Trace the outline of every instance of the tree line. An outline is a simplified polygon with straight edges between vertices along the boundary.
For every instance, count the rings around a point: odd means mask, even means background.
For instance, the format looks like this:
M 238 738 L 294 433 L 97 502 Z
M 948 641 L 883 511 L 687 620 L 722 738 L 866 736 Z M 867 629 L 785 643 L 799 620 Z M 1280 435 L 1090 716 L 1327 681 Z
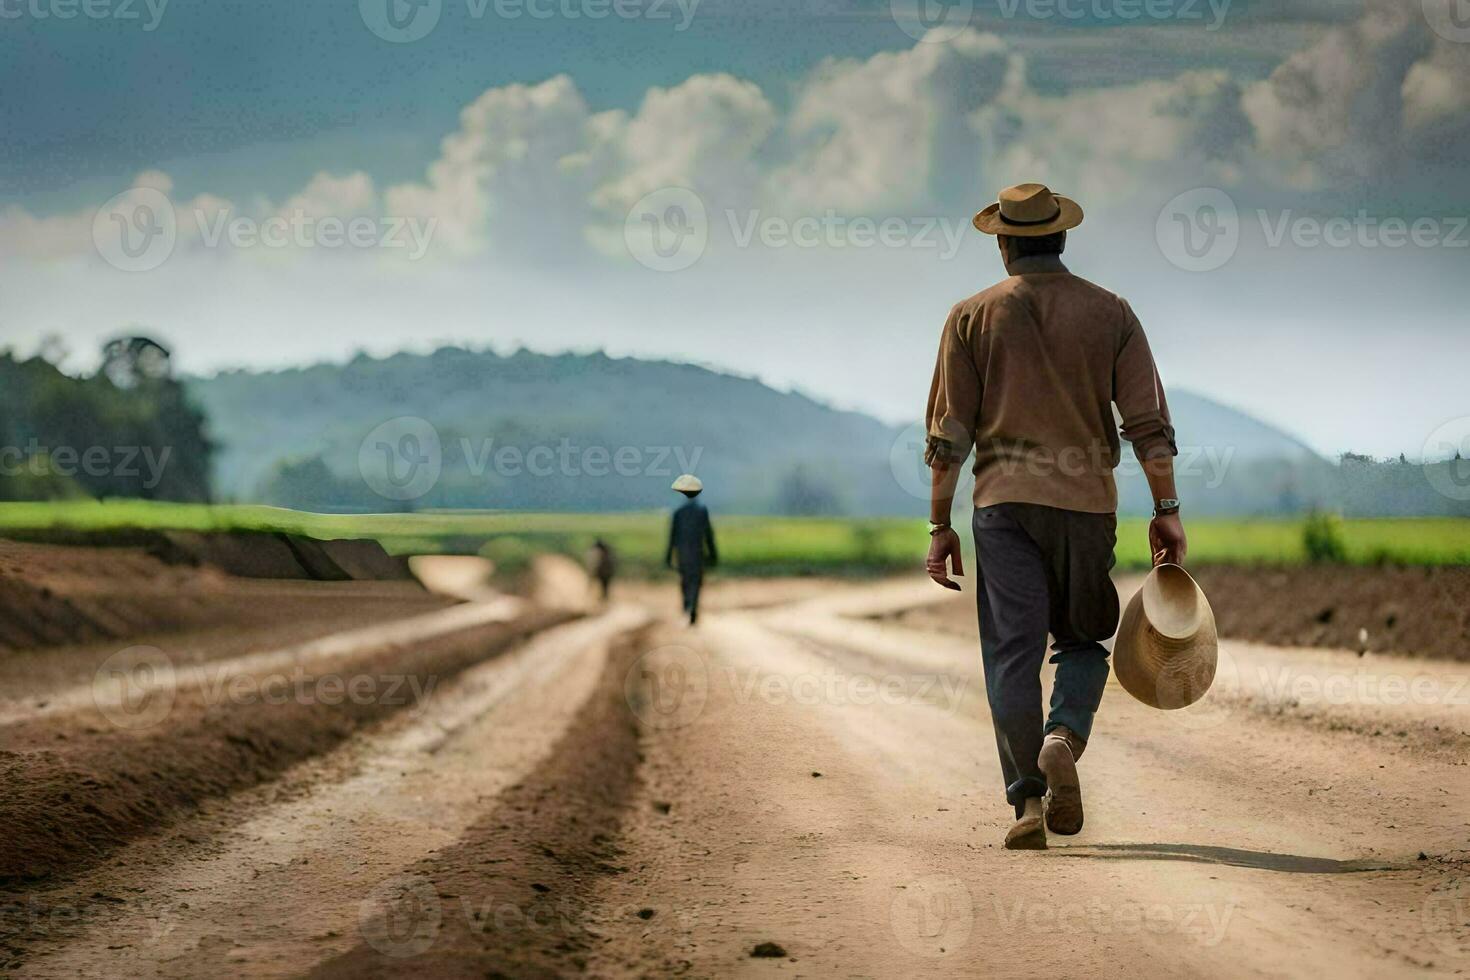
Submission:
M 105 345 L 98 371 L 85 377 L 68 376 L 42 355 L 22 359 L 12 352 L 0 352 L 0 500 L 29 500 L 129 498 L 198 502 L 211 501 L 210 467 L 214 448 L 207 436 L 205 414 L 192 404 L 180 383 L 173 377 L 169 351 L 147 337 L 122 337 Z

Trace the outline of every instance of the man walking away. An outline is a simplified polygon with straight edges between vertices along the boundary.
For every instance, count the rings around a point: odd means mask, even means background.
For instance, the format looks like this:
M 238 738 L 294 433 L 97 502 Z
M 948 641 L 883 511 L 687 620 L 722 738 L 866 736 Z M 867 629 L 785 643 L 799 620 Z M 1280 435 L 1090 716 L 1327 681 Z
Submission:
M 602 538 L 597 538 L 594 542 L 588 556 L 588 563 L 590 570 L 600 585 L 601 600 L 606 603 L 610 596 L 610 583 L 615 572 L 615 558 L 611 547 Z
M 1143 466 L 1156 505 L 1148 536 L 1155 562 L 1182 563 L 1187 547 L 1176 495 L 1172 457 L 1177 454 L 1167 401 L 1143 330 L 1127 301 L 1069 272 L 1061 260 L 1068 230 L 1082 223 L 1082 208 L 1037 183 L 1004 189 L 998 201 L 975 216 L 976 229 L 996 236 L 1009 278 L 954 306 L 944 327 L 928 405 L 926 461 L 932 469 L 930 576 L 946 588 L 959 589 L 947 574 L 962 575 L 959 535 L 948 524 L 960 466 L 975 448 L 973 529 L 977 556 L 977 601 L 984 673 L 1006 792 L 1018 820 L 1004 839 L 1007 849 L 1045 849 L 1047 830 L 1072 835 L 1082 828 L 1083 810 L 1076 764 L 1088 741 L 1110 668 L 1102 642 L 1115 632 L 1119 616 L 1118 598 L 1109 576 L 1115 543 L 1117 496 L 1113 473 L 1121 457 L 1111 406 L 1117 404 L 1122 431 Z M 1043 717 L 1040 677 L 1049 632 L 1056 669 L 1049 713 Z
M 673 483 L 672 488 L 688 498 L 688 502 L 676 509 L 672 517 L 668 546 L 666 552 L 666 565 L 672 567 L 677 554 L 683 599 L 683 608 L 691 626 L 697 622 L 699 594 L 705 567 L 714 567 L 718 561 L 713 530 L 707 509 L 695 499 L 703 491 L 702 482 L 693 475 L 683 474 Z

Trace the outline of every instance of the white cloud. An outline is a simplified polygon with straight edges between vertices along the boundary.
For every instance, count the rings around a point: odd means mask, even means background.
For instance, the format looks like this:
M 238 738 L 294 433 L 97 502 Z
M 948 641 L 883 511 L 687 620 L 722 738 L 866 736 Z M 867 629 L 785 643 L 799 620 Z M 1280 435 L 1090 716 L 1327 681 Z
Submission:
M 1299 186 L 1318 189 L 1349 181 L 1384 178 L 1409 168 L 1425 155 L 1443 150 L 1437 126 L 1463 129 L 1470 106 L 1470 59 L 1464 47 L 1434 33 L 1420 0 L 1370 0 L 1362 16 L 1354 22 L 1332 28 L 1314 44 L 1288 58 L 1268 79 L 1250 86 L 1242 102 L 1256 132 L 1258 155 L 1283 181 Z
M 569 77 L 560 75 L 536 85 L 512 85 L 489 90 L 462 111 L 460 128 L 443 141 L 440 157 L 429 168 L 426 183 L 401 185 L 386 191 L 386 209 L 391 216 L 439 219 L 438 244 L 457 254 L 480 252 L 493 240 L 511 247 L 538 239 L 546 229 L 564 228 L 569 217 L 574 227 L 582 204 L 577 194 L 568 195 L 569 184 L 575 186 L 577 171 L 586 167 L 596 126 L 591 125 L 586 103 Z
M 975 120 L 984 135 L 987 173 L 997 187 L 1029 180 L 1042 180 L 1086 203 L 1110 201 L 1125 204 L 1139 189 L 1183 177 L 1198 185 L 1239 180 L 1242 146 L 1251 133 L 1239 106 L 1240 87 L 1223 72 L 1189 72 L 1174 79 L 1049 97 L 1027 93 L 984 109 Z
M 280 215 L 288 217 L 297 213 L 316 218 L 331 216 L 343 218 L 376 214 L 378 210 L 378 199 L 372 178 L 360 171 L 340 176 L 322 172 L 315 175 L 303 190 L 286 201 L 276 212 Z
M 1463 129 L 1470 114 L 1470 43 L 1454 43 L 1440 41 L 1429 56 L 1414 64 L 1405 77 L 1403 84 L 1405 126 L 1417 134 L 1429 134 L 1441 125 Z
M 626 208 L 649 192 L 662 187 L 683 186 L 717 198 L 749 195 L 757 177 L 755 158 L 775 125 L 776 111 L 756 84 L 725 74 L 695 76 L 670 89 L 650 89 L 633 117 L 614 116 L 608 127 L 607 142 L 616 149 L 616 172 L 594 192 L 595 204 L 614 215 L 620 225 Z
M 968 31 L 948 41 L 925 41 L 905 51 L 880 53 L 862 62 L 847 60 L 825 62 L 804 83 L 786 124 L 785 138 L 791 159 L 775 169 L 769 184 L 772 198 L 786 208 L 889 213 L 935 205 L 935 201 L 973 195 L 980 177 L 977 155 L 979 145 L 969 117 L 977 110 L 1024 88 L 1024 61 L 995 35 Z

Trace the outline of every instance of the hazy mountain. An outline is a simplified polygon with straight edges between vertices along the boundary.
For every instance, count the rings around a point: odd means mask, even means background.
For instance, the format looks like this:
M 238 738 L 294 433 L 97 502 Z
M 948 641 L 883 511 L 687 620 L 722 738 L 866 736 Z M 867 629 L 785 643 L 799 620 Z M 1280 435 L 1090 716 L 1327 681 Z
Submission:
M 906 512 L 913 502 L 889 473 L 888 454 L 897 432 L 866 415 L 835 410 L 802 395 L 779 392 L 756 381 L 682 364 L 588 355 L 495 354 L 446 347 L 428 355 L 399 355 L 275 372 L 234 372 L 190 382 L 191 391 L 212 421 L 211 435 L 221 444 L 215 485 L 220 496 L 301 505 L 308 489 L 329 474 L 336 500 L 312 499 L 313 504 L 335 503 L 346 509 L 387 509 L 358 468 L 363 441 L 388 419 L 410 416 L 432 423 L 442 449 L 443 473 L 432 489 L 412 502 L 415 507 L 483 507 L 591 510 L 644 509 L 668 504 L 670 481 L 689 468 L 708 482 L 710 498 L 728 509 L 871 513 Z
M 360 356 L 347 364 L 264 372 L 237 371 L 187 382 L 218 444 L 215 488 L 220 497 L 323 509 L 362 510 L 440 507 L 474 507 L 591 510 L 643 509 L 667 505 L 672 476 L 691 468 L 707 482 L 710 501 L 731 512 L 924 514 L 924 475 L 917 458 L 922 435 L 916 427 L 891 427 L 860 413 L 836 410 L 799 394 L 779 392 L 759 382 L 690 365 L 588 354 L 545 355 L 522 351 L 508 356 L 445 347 L 429 355 Z M 1181 447 L 1182 484 L 1196 511 L 1256 513 L 1301 508 L 1328 492 L 1335 468 L 1288 434 L 1209 399 L 1181 391 L 1170 393 Z M 389 499 L 374 490 L 386 462 L 426 454 L 437 435 L 440 475 L 407 501 Z M 1126 507 L 1145 508 L 1141 479 L 1124 471 L 1120 479 Z

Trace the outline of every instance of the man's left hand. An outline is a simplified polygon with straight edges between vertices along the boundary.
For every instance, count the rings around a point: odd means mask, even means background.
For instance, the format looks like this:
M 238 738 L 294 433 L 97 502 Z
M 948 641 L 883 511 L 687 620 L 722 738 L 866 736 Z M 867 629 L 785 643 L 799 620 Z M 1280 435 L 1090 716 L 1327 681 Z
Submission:
M 1180 515 L 1176 512 L 1170 514 L 1154 517 L 1149 526 L 1149 541 L 1154 565 L 1165 563 L 1183 565 L 1187 552 L 1187 539 Z

